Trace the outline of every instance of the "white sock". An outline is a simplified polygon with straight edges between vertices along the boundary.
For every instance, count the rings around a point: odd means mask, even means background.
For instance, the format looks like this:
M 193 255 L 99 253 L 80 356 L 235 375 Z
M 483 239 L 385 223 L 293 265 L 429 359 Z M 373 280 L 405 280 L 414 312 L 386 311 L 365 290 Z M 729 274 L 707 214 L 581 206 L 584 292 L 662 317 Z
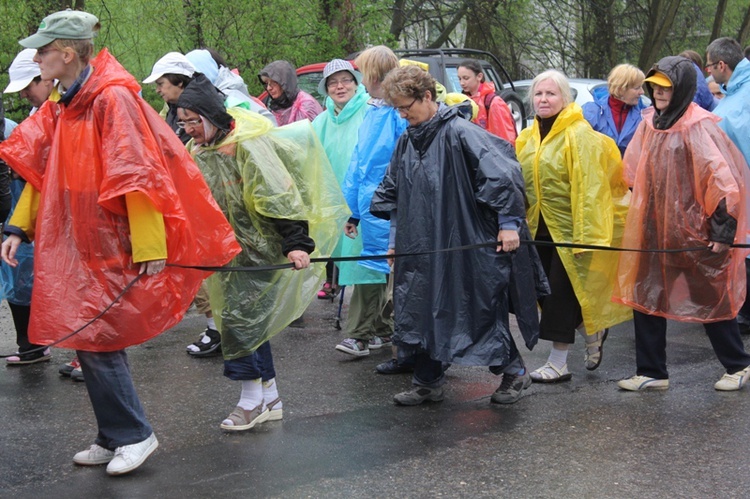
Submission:
M 209 317 L 211 318 L 207 318 L 207 327 L 214 330 L 217 330 L 215 321 L 213 317 Z
M 263 390 L 260 378 L 252 380 L 242 380 L 242 390 L 240 399 L 237 405 L 246 410 L 250 410 L 263 403 Z
M 269 403 L 273 401 L 279 397 L 277 386 L 275 382 L 275 378 L 269 380 L 262 383 L 263 390 L 263 397 L 265 404 Z M 283 404 L 279 401 L 274 407 L 274 409 L 281 409 Z
M 578 330 L 583 337 L 586 343 L 586 347 L 589 354 L 592 354 L 598 351 L 599 347 L 594 347 L 590 345 L 597 341 L 600 337 L 599 331 L 595 334 L 591 335 L 586 334 L 586 329 L 582 325 Z
M 566 349 L 558 349 L 553 346 L 547 361 L 558 369 L 562 369 L 566 365 L 567 361 L 568 349 L 566 344 Z

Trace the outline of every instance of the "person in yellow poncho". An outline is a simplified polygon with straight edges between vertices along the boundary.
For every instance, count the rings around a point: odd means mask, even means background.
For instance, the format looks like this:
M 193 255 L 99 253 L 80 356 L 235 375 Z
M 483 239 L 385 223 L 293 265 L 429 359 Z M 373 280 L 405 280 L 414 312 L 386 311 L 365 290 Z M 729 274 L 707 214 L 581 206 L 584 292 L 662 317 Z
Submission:
M 179 124 L 193 138 L 187 145 L 205 178 L 214 197 L 232 226 L 242 251 L 232 262 L 232 266 L 261 266 L 292 262 L 297 270 L 310 266 L 310 255 L 316 248 L 323 254 L 330 254 L 338 240 L 338 235 L 349 213 L 323 149 L 307 120 L 274 129 L 270 122 L 258 114 L 239 108 L 226 109 L 215 89 L 204 75 L 197 75 L 177 101 Z M 208 280 L 210 301 L 221 338 L 225 374 L 229 379 L 242 381 L 242 393 L 236 408 L 221 424 L 221 428 L 231 431 L 247 430 L 264 421 L 282 418 L 282 407 L 275 381 L 275 373 L 269 340 L 304 312 L 323 280 L 324 265 L 318 264 L 302 273 L 285 270 L 266 270 L 249 273 L 223 272 Z
M 584 118 L 580 107 L 573 102 L 568 81 L 560 71 L 550 70 L 539 75 L 533 80 L 530 92 L 536 114 L 535 125 L 522 131 L 516 142 L 517 157 L 522 165 L 528 202 L 527 218 L 535 240 L 609 246 L 619 246 L 628 209 L 629 191 L 622 177 L 622 165 L 618 148 L 612 139 L 594 131 Z M 538 249 L 553 292 L 541 300 L 540 338 L 554 342 L 548 363 L 530 374 L 535 382 L 555 382 L 568 380 L 572 376 L 567 367 L 568 346 L 574 342 L 576 328 L 586 339 L 585 367 L 592 371 L 601 364 L 602 346 L 609 327 L 632 318 L 629 308 L 610 302 L 616 273 L 618 255 L 614 252 L 544 247 Z

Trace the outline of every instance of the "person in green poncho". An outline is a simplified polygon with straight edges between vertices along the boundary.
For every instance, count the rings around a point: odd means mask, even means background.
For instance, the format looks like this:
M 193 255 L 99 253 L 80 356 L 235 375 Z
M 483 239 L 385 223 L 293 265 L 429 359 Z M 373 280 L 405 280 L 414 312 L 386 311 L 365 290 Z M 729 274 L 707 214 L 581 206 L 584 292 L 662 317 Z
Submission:
M 214 197 L 232 226 L 243 251 L 231 262 L 231 266 L 261 266 L 292 262 L 296 271 L 310 267 L 310 255 L 317 247 L 322 254 L 330 254 L 349 212 L 321 145 L 306 120 L 275 130 L 270 122 L 256 113 L 237 108 L 227 109 L 207 78 L 199 74 L 184 90 L 178 101 L 178 124 L 193 138 L 187 145 L 206 180 Z M 318 264 L 303 272 L 268 270 L 249 273 L 221 272 L 208 281 L 210 300 L 217 325 L 221 333 L 225 377 L 242 382 L 242 393 L 236 408 L 219 426 L 228 431 L 248 430 L 263 421 L 282 419 L 282 406 L 275 383 L 275 373 L 269 340 L 303 313 L 323 279 L 324 265 Z

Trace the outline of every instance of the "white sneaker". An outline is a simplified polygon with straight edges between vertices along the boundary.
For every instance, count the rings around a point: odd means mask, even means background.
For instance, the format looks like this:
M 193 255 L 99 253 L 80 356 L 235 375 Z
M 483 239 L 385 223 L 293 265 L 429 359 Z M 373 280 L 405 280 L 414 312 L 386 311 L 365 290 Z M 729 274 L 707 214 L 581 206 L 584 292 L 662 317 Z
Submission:
M 645 376 L 637 375 L 618 382 L 618 387 L 624 390 L 631 391 L 660 390 L 667 390 L 669 386 L 669 379 L 657 379 Z
M 734 374 L 724 374 L 720 380 L 714 384 L 715 389 L 721 391 L 736 391 L 741 389 L 747 381 L 750 376 L 750 365 L 744 369 Z
M 109 463 L 113 459 L 115 452 L 102 447 L 97 444 L 93 444 L 89 449 L 79 452 L 74 455 L 73 460 L 76 464 L 87 466 L 97 465 Z
M 158 441 L 153 432 L 148 438 L 141 442 L 116 448 L 114 452 L 114 456 L 107 467 L 107 473 L 110 475 L 119 475 L 127 473 L 139 467 L 154 451 L 158 446 Z

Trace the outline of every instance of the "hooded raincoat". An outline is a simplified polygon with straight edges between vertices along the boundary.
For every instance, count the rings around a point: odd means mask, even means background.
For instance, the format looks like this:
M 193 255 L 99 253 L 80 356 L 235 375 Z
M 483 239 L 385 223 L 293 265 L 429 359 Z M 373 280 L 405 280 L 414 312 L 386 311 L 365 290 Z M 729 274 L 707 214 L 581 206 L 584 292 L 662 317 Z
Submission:
M 370 98 L 363 85 L 359 85 L 355 94 L 339 113 L 335 114 L 335 106 L 330 96 L 326 100 L 326 110 L 315 118 L 312 125 L 323 145 L 339 185 L 342 185 L 358 139 L 358 131 L 368 108 L 367 103 Z M 382 283 L 383 279 L 382 273 L 376 272 L 359 265 L 358 262 L 336 262 L 339 269 L 338 283 L 344 285 Z M 362 251 L 362 237 L 352 239 L 342 234 L 338 244 L 332 256 L 353 256 L 360 255 Z
M 746 161 L 750 166 L 750 61 L 743 59 L 735 68 L 728 82 L 721 87 L 725 95 L 713 111 L 721 120 L 718 125 L 729 137 L 742 153 Z
M 389 217 L 393 209 L 397 210 L 396 253 L 424 252 L 498 240 L 498 214 L 511 219 L 524 220 L 524 195 L 522 174 L 510 144 L 479 128 L 459 116 L 459 108 L 441 106 L 434 118 L 417 126 L 409 127 L 398 143 L 387 174 L 372 199 L 372 212 L 382 217 Z M 521 329 L 527 344 L 531 348 L 538 338 L 537 298 L 549 291 L 535 249 L 523 245 L 516 254 L 495 252 L 495 247 L 400 258 L 394 267 L 395 342 L 404 350 L 425 349 L 434 360 L 466 365 L 500 366 L 509 363 L 512 339 L 509 328 L 510 282 L 525 286 L 521 294 L 532 307 L 518 307 L 519 322 L 533 327 Z M 516 265 L 515 258 L 523 259 L 523 264 Z
M 625 178 L 633 191 L 623 242 L 624 247 L 644 249 L 675 249 L 706 246 L 716 236 L 712 234 L 720 211 L 731 216 L 737 225 L 734 242 L 745 243 L 749 232 L 747 221 L 748 199 L 744 190 L 750 179 L 741 153 L 716 123 L 718 118 L 692 102 L 694 84 L 692 62 L 680 57 L 667 57 L 658 62 L 658 71 L 667 75 L 674 84 L 672 98 L 667 108 L 660 113 L 653 108 L 648 109 L 625 155 Z M 734 319 L 745 299 L 745 269 L 743 260 L 748 250 L 732 249 L 722 253 L 699 251 L 671 253 L 621 253 L 614 299 L 644 313 L 682 321 L 706 323 Z
M 594 131 L 584 118 L 580 107 L 573 102 L 561 111 L 545 139 L 540 143 L 539 123 L 535 120 L 533 127 L 522 131 L 516 143 L 517 158 L 522 165 L 528 201 L 527 217 L 532 234 L 536 235 L 540 214 L 544 219 L 553 241 L 619 247 L 627 213 L 630 194 L 622 177 L 622 164 L 619 151 L 612 139 Z M 632 313 L 628 308 L 611 302 L 612 291 L 616 277 L 617 253 L 610 251 L 593 251 L 556 248 L 580 304 L 586 331 L 591 334 L 632 318 Z
M 281 126 L 305 119 L 311 121 L 324 110 L 314 97 L 299 88 L 295 69 L 288 61 L 273 61 L 259 72 L 259 78 L 263 86 L 262 77 L 264 76 L 280 84 L 283 94 L 277 99 L 270 99 L 269 108 L 275 117 L 277 124 Z
M 230 264 L 234 266 L 260 266 L 287 263 L 282 251 L 282 238 L 272 220 L 303 220 L 309 223 L 309 232 L 319 254 L 328 255 L 334 249 L 349 213 L 324 151 L 309 122 L 301 122 L 275 129 L 265 118 L 240 108 L 231 108 L 226 111 L 234 118 L 235 128 L 220 143 L 209 146 L 193 146 L 192 142 L 188 144 L 216 199 L 231 223 L 243 251 Z M 222 350 L 226 361 L 248 355 L 302 314 L 309 305 L 324 278 L 325 266 L 319 263 L 300 271 L 276 270 L 247 273 L 231 272 L 216 274 L 208 280 L 211 304 L 218 327 L 222 334 Z
M 477 116 L 474 122 L 490 132 L 508 141 L 514 146 L 517 137 L 517 133 L 515 121 L 506 102 L 497 94 L 494 83 L 490 82 L 484 82 L 479 85 L 478 93 L 470 98 L 478 105 L 478 111 Z M 496 95 L 491 101 L 489 109 L 485 106 L 489 95 Z
M 359 220 L 359 236 L 362 242 L 362 256 L 381 255 L 387 253 L 390 231 L 390 223 L 371 214 L 370 207 L 374 192 L 383 179 L 397 143 L 408 124 L 393 107 L 386 105 L 382 99 L 371 99 L 366 114 L 358 132 L 358 139 L 342 188 L 346 200 L 352 212 L 352 218 Z M 379 273 L 380 277 L 373 273 L 369 274 L 374 280 L 368 283 L 386 283 L 386 274 L 390 274 L 390 268 L 385 260 L 366 260 L 357 263 L 361 266 Z M 339 278 L 352 279 L 346 275 Z
M 596 98 L 595 101 L 585 103 L 582 107 L 584 117 L 595 130 L 606 135 L 615 141 L 622 157 L 642 118 L 641 114 L 645 106 L 639 98 L 637 106 L 630 106 L 624 123 L 621 130 L 618 133 L 609 102 L 609 93 L 606 92 Z
M 146 195 L 164 220 L 169 263 L 199 266 L 221 266 L 240 251 L 229 224 L 214 201 L 202 175 L 172 130 L 139 95 L 136 80 L 104 49 L 91 62 L 92 74 L 68 105 L 47 101 L 34 115 L 26 119 L 0 147 L 0 154 L 41 196 L 36 224 L 34 283 L 29 339 L 34 344 L 47 344 L 57 340 L 93 318 L 138 275 L 139 265 L 132 262 L 125 193 L 137 191 Z M 162 272 L 142 279 L 125 294 L 118 303 L 94 323 L 58 346 L 89 351 L 114 351 L 143 342 L 176 324 L 184 315 L 207 272 L 169 267 Z

